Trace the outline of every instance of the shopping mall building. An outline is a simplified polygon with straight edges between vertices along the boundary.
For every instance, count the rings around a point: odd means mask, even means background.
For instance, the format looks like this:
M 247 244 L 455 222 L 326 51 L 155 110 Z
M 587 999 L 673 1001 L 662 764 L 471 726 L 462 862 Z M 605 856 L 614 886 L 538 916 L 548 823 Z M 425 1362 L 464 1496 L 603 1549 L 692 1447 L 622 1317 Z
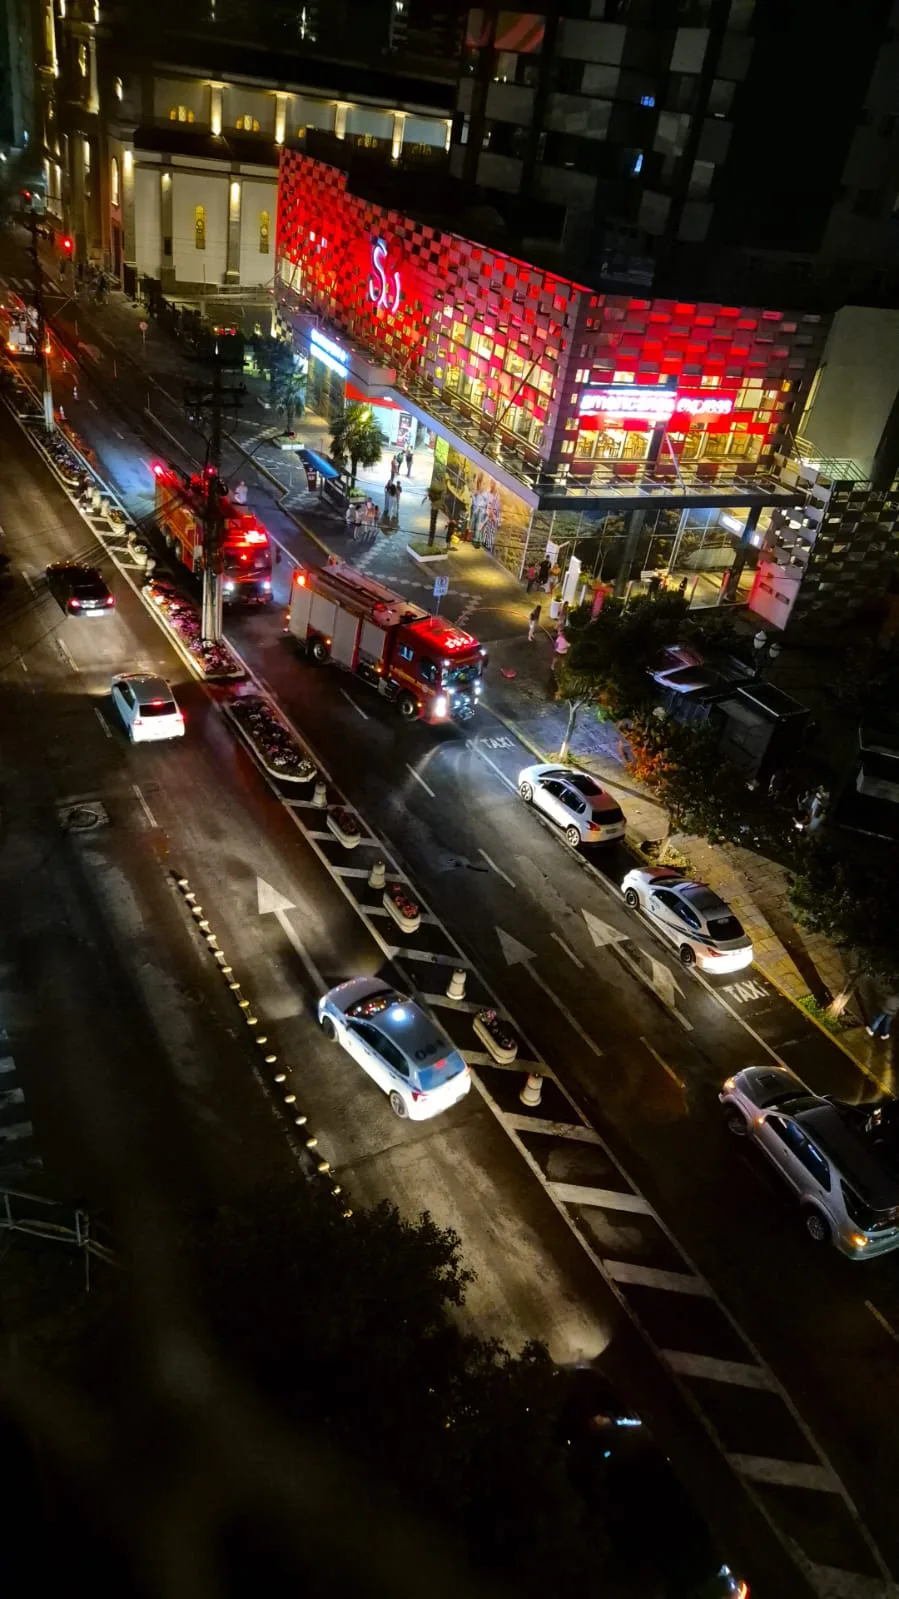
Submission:
M 576 552 L 584 571 L 614 582 L 619 592 L 656 577 L 685 586 L 695 605 L 747 596 L 769 530 L 799 516 L 807 490 L 781 473 L 817 368 L 827 327 L 822 319 L 775 310 L 604 295 L 351 194 L 345 174 L 293 150 L 282 151 L 280 171 L 276 282 L 280 323 L 309 361 L 309 403 L 320 412 L 345 399 L 369 402 L 391 445 L 412 445 L 418 464 L 425 457 L 445 512 L 516 574 L 548 550 L 563 560 Z

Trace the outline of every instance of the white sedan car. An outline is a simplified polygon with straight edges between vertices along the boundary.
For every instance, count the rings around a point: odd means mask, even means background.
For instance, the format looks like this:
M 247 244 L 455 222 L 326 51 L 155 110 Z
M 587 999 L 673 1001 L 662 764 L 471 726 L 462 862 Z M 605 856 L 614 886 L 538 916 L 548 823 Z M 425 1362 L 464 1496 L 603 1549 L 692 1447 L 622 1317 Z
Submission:
M 319 1021 L 327 1038 L 339 1043 L 388 1096 L 391 1108 L 398 1117 L 421 1120 L 433 1117 L 465 1097 L 471 1086 L 470 1070 L 460 1054 L 427 1013 L 413 1001 L 377 978 L 354 978 L 324 993 L 318 1004 Z
M 752 945 L 741 924 L 724 901 L 704 884 L 689 880 L 671 868 L 634 868 L 626 874 L 621 885 L 625 901 L 632 908 L 641 908 L 658 930 L 676 946 L 682 963 L 687 966 L 697 965 L 708 973 L 730 973 L 750 965 L 753 958 Z
M 518 791 L 524 802 L 533 805 L 562 828 L 567 842 L 575 849 L 580 844 L 607 844 L 623 838 L 626 830 L 625 818 L 616 801 L 587 773 L 571 767 L 544 764 L 527 766 L 519 772 Z
M 175 700 L 171 687 L 161 678 L 136 674 L 117 675 L 112 681 L 111 694 L 112 701 L 127 730 L 132 742 L 165 740 L 184 736 L 185 719 Z

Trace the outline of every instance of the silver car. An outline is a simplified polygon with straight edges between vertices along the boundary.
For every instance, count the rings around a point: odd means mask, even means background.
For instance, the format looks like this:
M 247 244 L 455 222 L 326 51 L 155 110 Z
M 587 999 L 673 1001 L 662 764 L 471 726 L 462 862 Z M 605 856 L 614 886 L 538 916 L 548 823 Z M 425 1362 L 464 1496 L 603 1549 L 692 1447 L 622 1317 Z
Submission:
M 792 1072 L 782 1067 L 746 1067 L 727 1080 L 719 1093 L 727 1128 L 736 1136 L 751 1138 L 797 1195 L 808 1234 L 816 1243 L 829 1241 L 851 1259 L 870 1258 L 899 1248 L 899 1142 L 896 1137 L 898 1102 L 888 1099 L 864 1105 L 851 1105 L 812 1094 Z
M 625 818 L 618 804 L 590 774 L 573 767 L 541 764 L 525 767 L 518 775 L 518 792 L 525 803 L 532 804 L 561 828 L 568 843 L 575 849 L 580 844 L 607 844 L 623 838 L 626 830 Z
M 625 875 L 621 885 L 625 902 L 633 909 L 641 909 L 657 929 L 676 946 L 682 963 L 710 973 L 725 974 L 742 969 L 751 964 L 753 957 L 752 942 L 728 905 L 706 885 L 688 879 L 672 868 L 634 868 Z
M 354 978 L 324 993 L 317 1008 L 324 1035 L 339 1043 L 387 1095 L 391 1108 L 398 1117 L 421 1121 L 438 1114 L 463 1098 L 472 1086 L 469 1068 L 459 1052 L 426 1012 L 412 1000 L 377 978 Z

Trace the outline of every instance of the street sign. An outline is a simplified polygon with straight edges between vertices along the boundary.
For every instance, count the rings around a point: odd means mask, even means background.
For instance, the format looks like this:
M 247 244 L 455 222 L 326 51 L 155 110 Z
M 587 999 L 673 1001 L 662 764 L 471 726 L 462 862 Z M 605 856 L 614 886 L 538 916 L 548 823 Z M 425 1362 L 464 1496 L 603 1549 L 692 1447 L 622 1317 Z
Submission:
M 141 334 L 145 334 L 148 330 L 148 323 L 142 319 L 139 323 L 139 330 Z
M 434 597 L 439 599 L 448 593 L 449 585 L 449 576 L 436 576 L 434 582 L 433 591 Z

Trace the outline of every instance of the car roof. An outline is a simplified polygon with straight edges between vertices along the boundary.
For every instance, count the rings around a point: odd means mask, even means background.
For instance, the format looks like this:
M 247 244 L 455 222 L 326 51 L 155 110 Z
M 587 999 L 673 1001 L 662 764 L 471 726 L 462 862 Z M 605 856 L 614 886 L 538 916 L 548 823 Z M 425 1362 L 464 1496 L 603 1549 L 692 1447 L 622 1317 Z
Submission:
M 116 680 L 127 682 L 140 703 L 148 703 L 154 700 L 165 699 L 174 699 L 174 694 L 169 684 L 159 677 L 148 676 L 137 674 L 123 674 Z
M 730 914 L 729 907 L 721 898 L 704 884 L 691 881 L 684 881 L 680 886 L 678 891 L 681 898 L 685 899 L 695 910 L 705 915 L 711 915 L 723 911 Z
M 373 1025 L 400 1048 L 406 1056 L 419 1065 L 426 1065 L 453 1051 L 453 1047 L 434 1021 L 414 1002 L 401 996 L 398 1001 L 379 1014 L 370 1018 Z
M 99 571 L 94 567 L 85 563 L 74 561 L 63 561 L 50 564 L 48 570 L 102 580 Z
M 809 1108 L 798 1111 L 793 1117 L 797 1124 L 814 1139 L 824 1153 L 834 1161 L 840 1172 L 858 1192 L 860 1197 L 877 1210 L 888 1210 L 899 1206 L 899 1181 L 880 1161 L 861 1135 L 850 1125 L 835 1105 L 827 1101 L 818 1101 Z

